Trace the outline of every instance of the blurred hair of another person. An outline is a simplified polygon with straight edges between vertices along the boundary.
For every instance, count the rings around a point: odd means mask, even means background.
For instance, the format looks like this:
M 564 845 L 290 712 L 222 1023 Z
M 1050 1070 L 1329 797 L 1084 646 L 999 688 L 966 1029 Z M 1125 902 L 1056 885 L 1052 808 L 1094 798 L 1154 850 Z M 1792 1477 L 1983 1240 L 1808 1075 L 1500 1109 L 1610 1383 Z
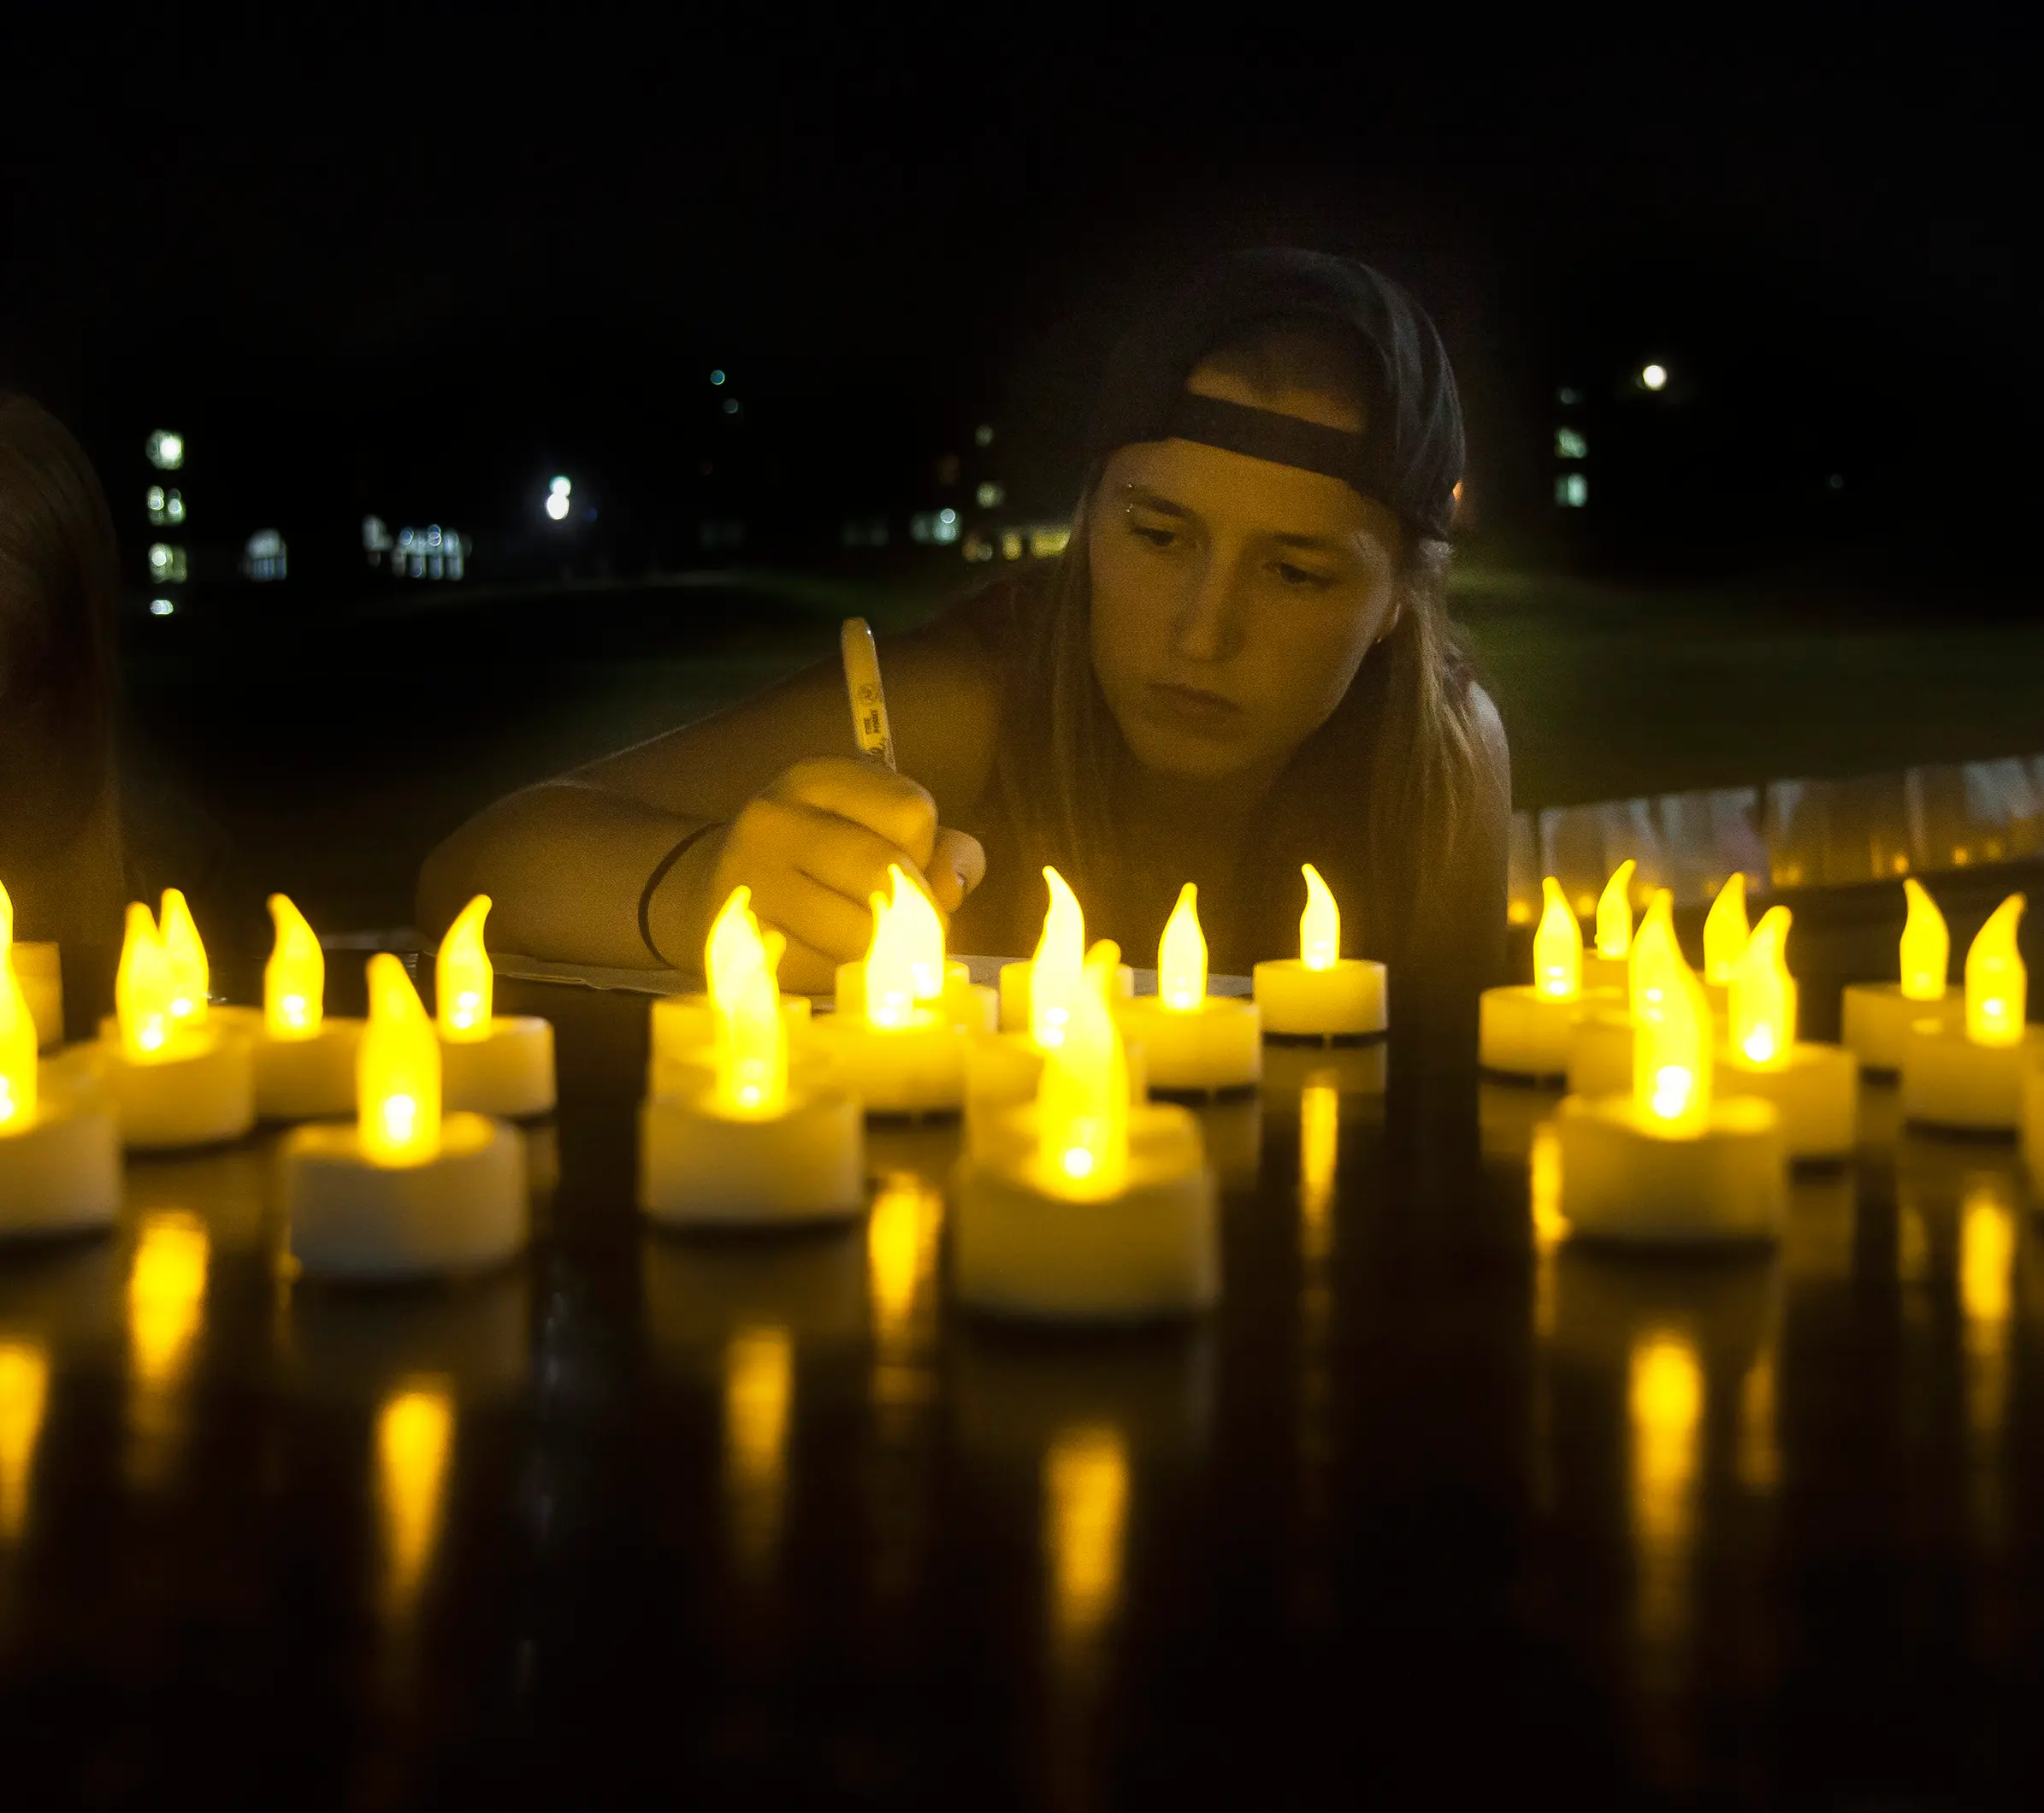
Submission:
M 127 889 L 115 750 L 115 614 L 119 583 L 118 549 L 104 493 L 80 444 L 57 420 L 29 398 L 0 393 L 0 875 L 13 900 L 17 937 L 60 944 L 69 1028 L 75 1032 L 108 1002 Z

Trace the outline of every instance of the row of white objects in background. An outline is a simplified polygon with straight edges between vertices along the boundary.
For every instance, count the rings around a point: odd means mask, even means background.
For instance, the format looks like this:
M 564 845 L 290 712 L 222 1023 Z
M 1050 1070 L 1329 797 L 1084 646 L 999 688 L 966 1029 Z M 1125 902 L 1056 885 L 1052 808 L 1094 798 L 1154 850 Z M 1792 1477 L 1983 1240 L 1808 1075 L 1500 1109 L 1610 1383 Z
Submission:
M 1665 887 L 1680 909 L 1710 901 L 1731 872 L 1744 872 L 1755 888 L 1843 886 L 2023 859 L 2044 853 L 2044 755 L 1918 767 L 1843 779 L 1784 779 L 1757 788 L 1721 788 L 1557 807 L 1513 815 L 1510 846 L 1509 898 L 1512 923 L 1530 925 L 1539 916 L 1541 878 L 1554 875 L 1581 913 L 1621 859 L 1635 859 L 1639 895 Z

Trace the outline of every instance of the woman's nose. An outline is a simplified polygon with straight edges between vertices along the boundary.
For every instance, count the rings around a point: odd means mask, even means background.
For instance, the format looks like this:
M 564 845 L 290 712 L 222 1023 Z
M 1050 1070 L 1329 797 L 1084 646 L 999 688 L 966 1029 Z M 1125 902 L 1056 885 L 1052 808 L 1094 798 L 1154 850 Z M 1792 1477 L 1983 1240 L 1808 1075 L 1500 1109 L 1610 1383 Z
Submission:
M 1182 601 L 1174 623 L 1173 652 L 1183 658 L 1204 663 L 1221 661 L 1232 654 L 1239 641 L 1234 564 L 1216 552 L 1202 564 L 1196 585 Z

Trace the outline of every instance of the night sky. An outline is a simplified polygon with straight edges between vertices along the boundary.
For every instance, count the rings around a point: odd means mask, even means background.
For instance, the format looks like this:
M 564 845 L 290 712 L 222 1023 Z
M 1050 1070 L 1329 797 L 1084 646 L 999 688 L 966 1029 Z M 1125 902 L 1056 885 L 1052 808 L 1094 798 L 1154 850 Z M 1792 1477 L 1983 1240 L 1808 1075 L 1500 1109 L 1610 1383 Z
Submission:
M 1057 476 L 1104 343 L 1158 277 L 1229 245 L 1291 240 L 1362 255 L 1408 281 L 1439 319 L 1463 377 L 1480 475 L 1490 450 L 1535 441 L 1557 377 L 1654 357 L 1746 381 L 1738 436 L 1772 433 L 1751 399 L 1773 393 L 1834 458 L 1969 531 L 1990 526 L 2036 465 L 2029 417 L 2040 388 L 2025 55 L 2016 13 L 1938 9 L 1912 21 L 1699 15 L 1693 33 L 1491 37 L 1481 12 L 1438 12 L 1397 31 L 1252 34 L 1196 10 L 1103 28 L 1074 15 L 771 21 L 750 34 L 687 20 L 657 30 L 567 8 L 505 18 L 335 10 L 318 27 L 9 27 L 0 381 L 32 389 L 91 428 L 157 406 L 233 398 L 317 417 L 399 396 L 450 445 L 535 429 L 622 460 L 700 398 L 712 362 L 838 456 L 996 415 L 1025 468 Z

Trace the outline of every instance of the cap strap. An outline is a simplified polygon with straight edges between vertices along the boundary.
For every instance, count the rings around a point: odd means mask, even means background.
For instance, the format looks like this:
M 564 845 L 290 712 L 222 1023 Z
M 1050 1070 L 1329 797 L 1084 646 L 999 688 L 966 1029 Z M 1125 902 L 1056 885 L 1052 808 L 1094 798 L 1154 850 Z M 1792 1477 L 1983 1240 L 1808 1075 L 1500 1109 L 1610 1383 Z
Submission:
M 1390 487 L 1382 481 L 1376 450 L 1363 435 L 1280 413 L 1185 391 L 1174 400 L 1165 428 L 1167 435 L 1320 474 L 1350 485 L 1362 494 L 1388 504 Z

